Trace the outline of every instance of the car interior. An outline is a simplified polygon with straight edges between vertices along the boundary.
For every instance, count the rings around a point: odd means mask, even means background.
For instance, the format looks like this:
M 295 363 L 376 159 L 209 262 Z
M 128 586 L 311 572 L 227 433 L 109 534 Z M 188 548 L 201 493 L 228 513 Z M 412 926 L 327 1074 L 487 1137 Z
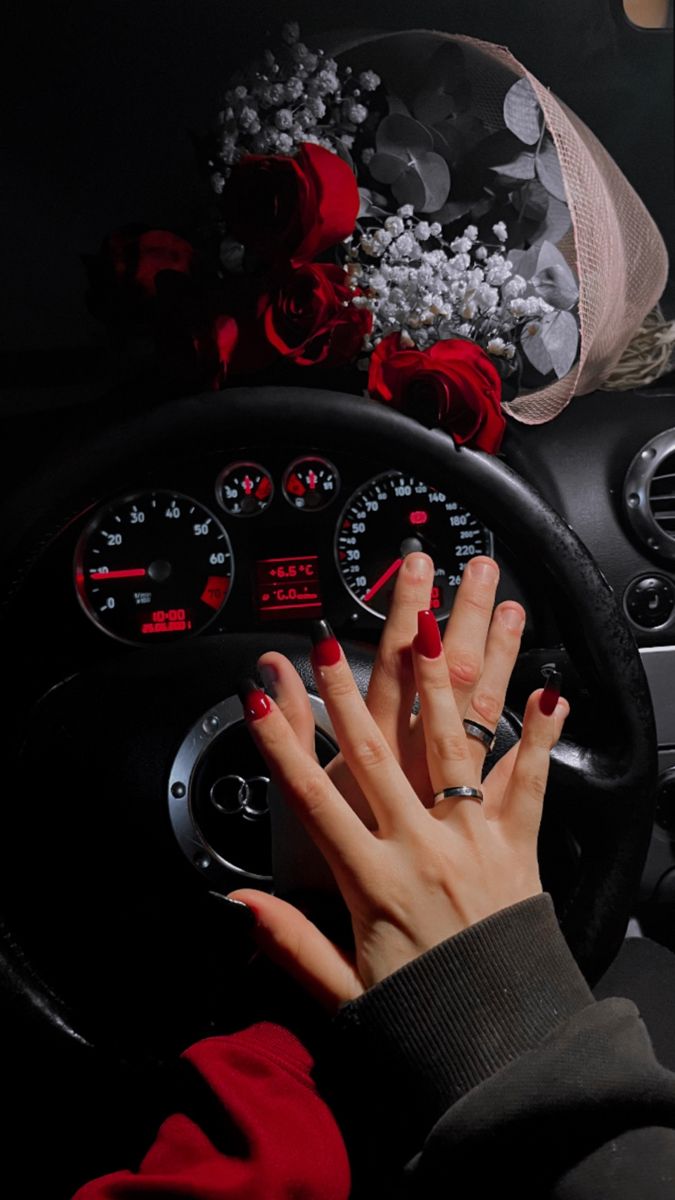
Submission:
M 228 381 L 224 390 L 187 394 L 158 373 L 138 346 L 117 344 L 87 310 L 83 256 L 94 252 L 108 230 L 139 220 L 181 230 L 202 221 L 209 190 L 194 163 L 195 141 L 212 119 L 230 75 L 284 19 L 297 19 L 314 44 L 340 30 L 440 29 L 506 45 L 592 129 L 642 199 L 673 256 L 675 221 L 672 143 L 672 5 L 644 0 L 569 0 L 563 5 L 485 0 L 422 0 L 413 14 L 398 0 L 368 9 L 347 0 L 334 12 L 300 0 L 290 12 L 264 0 L 250 13 L 210 0 L 194 4 L 79 0 L 41 15 L 16 8 L 8 41 L 16 69 L 16 106 L 10 122 L 1 387 L 0 610 L 5 698 L 2 738 L 5 779 L 0 857 L 0 980 L 3 1107 L 9 1111 L 6 1156 L 24 1191 L 66 1200 L 82 1182 L 139 1155 L 175 1073 L 175 1055 L 194 1038 L 239 1027 L 268 1012 L 296 1028 L 312 1028 L 313 1006 L 253 952 L 245 917 L 221 899 L 237 885 L 311 894 L 329 929 L 343 922 L 323 861 L 283 805 L 244 726 L 236 687 L 266 649 L 287 654 L 312 693 L 308 620 L 329 620 L 365 694 L 404 533 L 433 556 L 437 571 L 433 602 L 443 624 L 467 557 L 492 553 L 501 569 L 498 599 L 518 599 L 528 613 L 523 645 L 489 763 L 517 740 L 525 701 L 550 662 L 560 669 L 571 715 L 553 756 L 540 841 L 542 875 L 574 955 L 592 984 L 604 975 L 626 934 L 649 937 L 675 952 L 675 370 L 633 390 L 600 390 L 574 398 L 553 421 L 528 425 L 510 418 L 498 455 L 459 448 L 452 439 L 360 394 L 349 373 L 314 368 Z M 321 699 L 312 695 L 319 758 L 325 764 L 336 750 Z M 672 277 L 660 302 L 665 318 L 675 318 Z M 156 609 L 151 588 L 170 578 Z

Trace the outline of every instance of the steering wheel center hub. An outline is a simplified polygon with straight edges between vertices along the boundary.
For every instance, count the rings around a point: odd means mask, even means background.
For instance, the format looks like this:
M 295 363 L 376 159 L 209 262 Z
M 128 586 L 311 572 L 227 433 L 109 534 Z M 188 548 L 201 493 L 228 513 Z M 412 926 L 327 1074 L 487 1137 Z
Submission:
M 188 730 L 173 761 L 168 782 L 168 803 L 171 826 L 184 855 L 214 890 L 225 894 L 236 887 L 251 886 L 272 891 L 277 875 L 275 867 L 281 855 L 288 866 L 289 856 L 302 863 L 309 851 L 284 804 L 244 723 L 239 700 L 231 695 L 204 713 Z M 324 765 L 335 753 L 332 728 L 323 703 L 318 697 L 310 696 L 316 729 L 316 751 Z M 307 883 L 306 876 L 313 875 L 316 865 L 306 860 L 300 870 L 297 886 Z

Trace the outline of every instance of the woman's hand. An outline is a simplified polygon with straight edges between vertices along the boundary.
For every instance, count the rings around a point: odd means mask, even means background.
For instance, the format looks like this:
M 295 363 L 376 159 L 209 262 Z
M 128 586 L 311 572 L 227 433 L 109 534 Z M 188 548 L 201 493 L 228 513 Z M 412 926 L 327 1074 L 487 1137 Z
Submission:
M 331 1008 L 349 1000 L 436 944 L 486 916 L 541 891 L 536 848 L 551 747 L 558 739 L 569 706 L 561 700 L 549 716 L 541 709 L 541 690 L 528 699 L 521 741 L 499 761 L 481 785 L 485 746 L 464 732 L 463 714 L 487 725 L 483 696 L 502 701 L 510 671 L 504 630 L 497 610 L 491 622 L 483 604 L 467 603 L 467 594 L 496 587 L 496 566 L 488 567 L 485 578 L 477 567 L 492 561 L 482 559 L 468 567 L 457 600 L 466 602 L 464 656 L 466 679 L 453 680 L 436 623 L 421 615 L 418 635 L 410 649 L 413 687 L 420 695 L 421 718 L 410 737 L 423 728 L 426 775 L 431 793 L 462 785 L 482 788 L 485 800 L 449 798 L 426 808 L 399 761 L 387 735 L 363 701 L 340 647 L 330 638 L 316 645 L 313 657 L 319 692 L 326 704 L 347 766 L 376 821 L 376 830 L 369 830 L 296 734 L 278 706 L 258 691 L 247 696 L 246 709 L 251 733 L 293 807 L 326 857 L 351 914 L 356 945 L 353 960 L 340 951 L 302 914 L 279 898 L 246 889 L 231 894 L 257 914 L 257 943 Z
M 495 729 L 501 716 L 508 682 L 518 655 L 526 615 L 521 605 L 507 600 L 493 611 L 499 571 L 495 561 L 483 556 L 473 559 L 464 575 L 442 640 L 460 716 Z M 410 716 L 416 690 L 411 650 L 419 611 L 430 608 L 435 565 L 427 554 L 409 553 L 399 571 L 369 685 L 366 703 L 410 782 L 426 806 L 430 806 L 433 798 L 424 748 L 424 734 L 420 716 Z M 315 722 L 304 685 L 289 660 L 277 652 L 267 652 L 258 660 L 258 668 L 266 686 L 308 753 L 314 754 Z M 335 786 L 370 828 L 376 824 L 363 794 L 340 751 L 325 768 Z

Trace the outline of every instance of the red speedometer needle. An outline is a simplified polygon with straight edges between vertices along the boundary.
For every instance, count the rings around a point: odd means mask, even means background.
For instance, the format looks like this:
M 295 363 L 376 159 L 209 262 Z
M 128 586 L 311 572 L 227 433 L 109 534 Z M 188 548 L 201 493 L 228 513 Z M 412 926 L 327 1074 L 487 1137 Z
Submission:
M 362 598 L 364 602 L 372 598 L 384 585 L 400 567 L 403 560 L 402 556 L 393 562 L 371 587 L 367 593 Z
M 112 571 L 105 571 L 92 572 L 89 577 L 91 580 L 103 580 L 119 578 L 128 578 L 145 576 L 147 572 L 143 567 L 138 569 L 132 569 Z

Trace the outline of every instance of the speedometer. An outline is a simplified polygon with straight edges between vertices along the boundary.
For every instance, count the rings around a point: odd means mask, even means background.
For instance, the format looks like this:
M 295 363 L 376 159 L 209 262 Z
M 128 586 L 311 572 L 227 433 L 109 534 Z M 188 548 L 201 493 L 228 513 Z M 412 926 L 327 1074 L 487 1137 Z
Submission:
M 226 532 L 213 513 L 191 498 L 171 491 L 137 493 L 120 498 L 101 508 L 82 534 L 76 553 L 75 573 L 78 596 L 87 615 L 106 633 L 124 642 L 167 642 L 200 631 L 216 616 L 227 599 L 233 575 L 232 549 Z
M 476 555 L 492 555 L 493 542 L 491 532 L 463 506 L 444 492 L 413 476 L 391 471 L 371 479 L 350 497 L 338 521 L 335 542 L 335 552 L 338 571 L 350 595 L 365 609 L 381 618 L 386 616 L 397 572 L 405 556 L 414 551 L 423 551 L 432 557 L 436 567 L 431 603 L 439 619 L 448 615 L 466 563 Z

